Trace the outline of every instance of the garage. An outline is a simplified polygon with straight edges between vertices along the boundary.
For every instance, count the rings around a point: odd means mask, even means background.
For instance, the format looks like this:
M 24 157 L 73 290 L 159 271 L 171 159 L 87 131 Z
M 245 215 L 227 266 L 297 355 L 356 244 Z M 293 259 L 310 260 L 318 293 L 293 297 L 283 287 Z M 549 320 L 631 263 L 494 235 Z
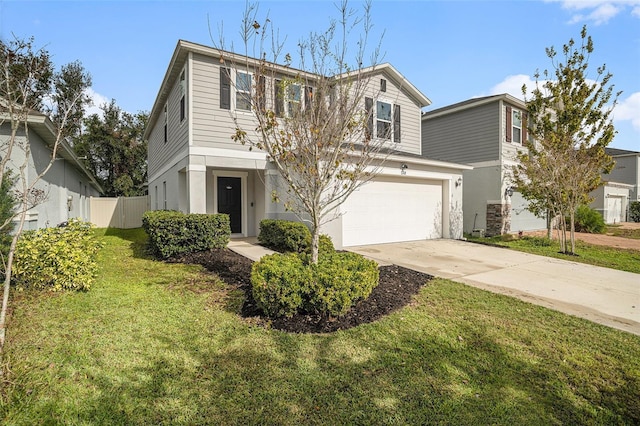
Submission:
M 625 217 L 624 213 L 623 206 L 625 199 L 624 197 L 610 195 L 610 197 L 606 199 L 606 211 L 605 222 L 608 224 L 614 224 L 623 222 Z
M 442 180 L 406 179 L 395 177 L 378 177 L 360 187 L 357 191 L 353 192 L 341 208 L 342 218 L 343 246 L 349 246 L 441 238 L 442 234 L 442 199 L 443 189 Z
M 511 197 L 511 215 L 510 232 L 544 230 L 547 226 L 545 217 L 541 218 L 536 216 L 527 209 L 529 202 L 523 197 L 521 193 L 516 191 Z

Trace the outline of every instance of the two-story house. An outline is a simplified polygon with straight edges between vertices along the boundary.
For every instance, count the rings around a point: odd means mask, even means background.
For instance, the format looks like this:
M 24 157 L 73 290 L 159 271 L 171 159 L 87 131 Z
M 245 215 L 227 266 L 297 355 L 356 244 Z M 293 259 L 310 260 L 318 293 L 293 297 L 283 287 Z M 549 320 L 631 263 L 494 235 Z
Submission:
M 526 106 L 524 102 L 508 94 L 497 95 L 470 99 L 424 113 L 422 117 L 422 155 L 430 158 L 467 164 L 474 168 L 463 172 L 465 183 L 463 193 L 464 215 L 464 232 L 470 233 L 474 230 L 483 230 L 486 235 L 497 235 L 512 232 L 546 229 L 546 218 L 537 217 L 527 210 L 528 203 L 511 183 L 511 167 L 516 164 L 518 151 L 525 149 L 524 144 L 527 139 Z
M 144 137 L 149 141 L 148 162 L 150 204 L 152 209 L 169 209 L 192 213 L 226 213 L 230 215 L 233 236 L 257 236 L 260 221 L 265 218 L 296 219 L 271 197 L 274 190 L 282 191 L 283 181 L 265 153 L 234 142 L 231 137 L 235 129 L 234 119 L 247 129 L 255 128 L 257 122 L 243 90 L 273 90 L 277 83 L 253 81 L 252 71 L 259 61 L 244 62 L 242 67 L 232 65 L 234 54 L 181 40 L 177 44 L 151 112 Z M 363 111 L 373 111 L 373 126 L 386 126 L 389 132 L 373 132 L 388 135 L 388 147 L 392 154 L 387 157 L 375 178 L 363 185 L 340 206 L 337 218 L 321 230 L 329 234 L 337 247 L 432 238 L 461 238 L 462 172 L 470 167 L 443 161 L 436 161 L 422 157 L 421 134 L 421 109 L 430 104 L 430 100 L 388 63 L 366 70 L 371 89 L 362 104 Z M 267 108 L 277 109 L 278 95 L 266 95 Z M 294 102 L 305 103 L 306 88 L 299 87 Z M 282 76 L 295 76 L 299 71 L 284 66 L 279 69 Z
M 44 201 L 30 209 L 27 213 L 24 229 L 29 230 L 55 226 L 72 218 L 79 218 L 85 221 L 90 221 L 90 198 L 100 196 L 102 189 L 92 174 L 87 170 L 66 141 L 62 141 L 58 146 L 56 158 L 50 168 L 36 184 L 35 189 L 41 190 L 45 197 Z M 53 123 L 47 116 L 37 112 L 31 112 L 26 120 L 29 130 L 29 156 L 26 160 L 25 177 L 27 184 L 31 185 L 50 163 L 57 132 Z M 8 115 L 0 113 L 0 146 L 7 147 L 11 132 L 11 127 Z M 25 151 L 21 149 L 13 149 L 8 167 L 16 173 L 25 162 Z M 22 125 L 17 134 L 17 145 L 25 145 L 27 136 Z

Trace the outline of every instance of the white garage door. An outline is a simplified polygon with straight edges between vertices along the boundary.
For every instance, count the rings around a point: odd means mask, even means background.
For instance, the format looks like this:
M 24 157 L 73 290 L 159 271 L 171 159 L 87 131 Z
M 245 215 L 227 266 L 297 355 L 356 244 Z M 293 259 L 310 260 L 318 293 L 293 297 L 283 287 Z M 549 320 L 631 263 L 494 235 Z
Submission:
M 622 197 L 610 196 L 606 201 L 607 214 L 605 218 L 608 224 L 614 223 L 613 224 L 622 222 L 624 218 L 622 209 L 623 201 Z
M 441 181 L 399 179 L 378 177 L 362 186 L 349 197 L 342 207 L 343 245 L 348 246 L 438 238 L 442 237 L 442 185 Z
M 511 198 L 511 223 L 510 228 L 511 232 L 526 231 L 530 231 L 546 229 L 546 218 L 540 218 L 530 212 L 527 208 L 529 204 L 527 200 L 518 192 L 514 192 Z

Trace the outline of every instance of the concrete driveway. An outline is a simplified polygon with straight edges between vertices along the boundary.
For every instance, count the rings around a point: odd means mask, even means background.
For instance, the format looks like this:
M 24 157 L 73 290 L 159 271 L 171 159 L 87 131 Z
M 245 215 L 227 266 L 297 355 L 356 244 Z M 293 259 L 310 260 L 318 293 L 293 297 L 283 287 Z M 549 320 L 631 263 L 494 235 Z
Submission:
M 373 259 L 382 264 L 395 264 L 490 291 L 508 295 L 533 303 L 636 334 L 640 335 L 640 274 L 636 274 L 518 252 L 512 250 L 481 245 L 462 241 L 443 239 L 351 247 L 347 249 Z

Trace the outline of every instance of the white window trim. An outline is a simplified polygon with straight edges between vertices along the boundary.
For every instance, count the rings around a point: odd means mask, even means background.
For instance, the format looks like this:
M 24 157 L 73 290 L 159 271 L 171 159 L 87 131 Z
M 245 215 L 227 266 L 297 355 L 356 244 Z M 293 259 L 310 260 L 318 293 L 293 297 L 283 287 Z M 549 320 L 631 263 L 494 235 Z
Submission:
M 522 123 L 523 111 L 520 110 L 515 108 L 512 108 L 511 127 L 510 132 L 511 130 L 511 142 L 515 144 L 522 145 L 523 141 L 523 134 Z M 514 137 L 514 129 L 518 129 L 520 133 L 520 140 L 516 141 Z M 516 126 L 515 121 L 515 116 L 516 114 L 520 114 L 520 126 Z
M 255 78 L 254 73 L 250 71 L 238 70 L 232 70 L 233 78 L 232 86 L 233 94 L 231 102 L 232 104 L 231 106 L 234 111 L 241 113 L 253 113 L 253 105 L 250 105 L 250 109 L 241 109 L 237 107 L 238 103 L 237 101 L 239 93 L 248 93 L 251 100 L 254 94 L 254 82 Z M 249 75 L 251 79 L 250 84 L 249 90 L 240 90 L 238 84 L 237 78 L 239 73 Z

